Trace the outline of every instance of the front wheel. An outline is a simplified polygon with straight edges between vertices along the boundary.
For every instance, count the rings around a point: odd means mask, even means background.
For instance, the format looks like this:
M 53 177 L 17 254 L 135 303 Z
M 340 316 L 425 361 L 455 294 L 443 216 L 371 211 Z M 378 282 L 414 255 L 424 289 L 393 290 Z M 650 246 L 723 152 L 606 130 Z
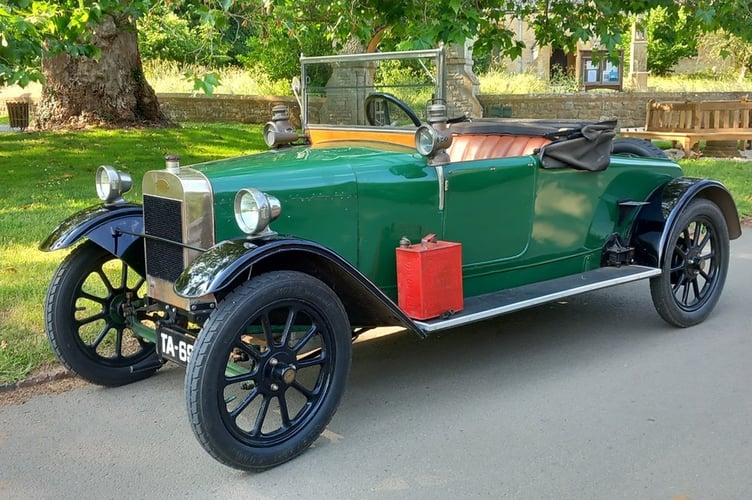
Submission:
M 316 440 L 334 414 L 344 391 L 351 362 L 351 330 L 345 310 L 336 294 L 322 282 L 306 274 L 290 271 L 276 271 L 256 277 L 240 286 L 221 301 L 198 337 L 186 373 L 186 398 L 191 425 L 199 442 L 218 461 L 241 470 L 260 471 L 287 461 L 302 453 Z
M 135 336 L 128 324 L 127 311 L 141 305 L 146 288 L 144 278 L 126 263 L 94 243 L 87 241 L 75 248 L 60 265 L 53 278 L 48 290 L 45 303 L 46 330 L 49 341 L 59 360 L 69 369 L 80 377 L 98 385 L 117 386 L 140 380 L 153 374 L 160 365 L 155 352 L 155 346 Z
M 725 282 L 729 261 L 729 236 L 726 221 L 720 209 L 713 203 L 704 199 L 696 199 L 691 202 L 679 216 L 670 231 L 664 255 L 661 275 L 650 280 L 651 295 L 656 309 L 662 318 L 670 324 L 680 327 L 688 327 L 702 322 L 710 313 L 718 301 Z

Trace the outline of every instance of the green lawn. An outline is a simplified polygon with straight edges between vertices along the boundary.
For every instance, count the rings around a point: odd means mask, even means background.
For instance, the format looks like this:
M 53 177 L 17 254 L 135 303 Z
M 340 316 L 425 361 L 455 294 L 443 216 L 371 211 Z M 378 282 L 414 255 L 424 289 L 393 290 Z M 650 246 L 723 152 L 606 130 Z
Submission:
M 164 168 L 164 154 L 179 154 L 183 165 L 265 150 L 260 125 L 184 124 L 181 128 L 159 129 L 100 130 L 54 133 L 0 133 L 0 274 L 0 384 L 19 380 L 44 363 L 55 362 L 47 342 L 43 325 L 43 299 L 50 278 L 63 256 L 63 252 L 44 253 L 36 249 L 39 243 L 65 216 L 98 202 L 94 189 L 94 172 L 99 164 L 110 164 L 130 173 L 134 179 L 134 189 L 126 198 L 140 200 L 140 178 L 146 170 Z
M 66 216 L 97 202 L 93 185 L 94 173 L 98 165 L 107 163 L 132 174 L 135 186 L 127 199 L 140 200 L 140 178 L 145 170 L 164 168 L 164 154 L 180 154 L 183 165 L 264 150 L 260 125 L 184 124 L 182 128 L 168 129 L 93 130 L 57 133 L 0 133 L 0 279 L 0 384 L 20 380 L 42 364 L 55 362 L 44 333 L 42 304 L 49 280 L 63 256 L 63 252 L 43 253 L 37 249 L 39 242 Z M 713 160 L 682 161 L 687 175 L 717 178 L 732 190 L 742 216 L 752 216 L 752 161 Z
M 752 217 L 752 160 L 726 160 L 701 158 L 703 159 L 680 161 L 686 176 L 712 178 L 723 182 L 733 195 L 741 218 L 747 218 Z

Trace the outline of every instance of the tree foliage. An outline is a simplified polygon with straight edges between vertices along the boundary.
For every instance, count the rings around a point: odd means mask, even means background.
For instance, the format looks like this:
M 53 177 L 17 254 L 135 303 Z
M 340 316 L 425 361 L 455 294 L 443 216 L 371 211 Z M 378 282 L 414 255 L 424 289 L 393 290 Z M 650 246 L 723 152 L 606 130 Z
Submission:
M 40 68 L 42 55 L 51 56 L 63 53 L 76 57 L 97 57 L 98 49 L 90 43 L 91 29 L 107 15 L 125 16 L 135 19 L 149 7 L 150 1 L 99 0 L 94 2 L 86 2 L 79 0 L 4 0 L 0 5 L 0 84 L 19 84 L 24 86 L 31 81 L 42 81 L 43 77 Z
M 197 25 L 187 13 L 173 11 L 165 5 L 158 5 L 146 12 L 138 22 L 139 49 L 144 59 L 158 59 L 183 63 L 195 63 L 216 66 L 220 65 L 229 59 L 228 52 L 230 45 L 223 40 L 219 33 L 211 32 L 209 27 L 205 25 Z
M 689 13 L 683 10 L 669 11 L 665 8 L 657 8 L 652 10 L 646 18 L 646 28 L 648 44 L 648 68 L 654 75 L 665 75 L 671 72 L 671 68 L 677 64 L 680 59 L 697 55 L 698 39 L 701 33 L 701 23 Z
M 514 32 L 504 27 L 509 16 L 524 19 L 535 33 L 538 44 L 573 49 L 579 41 L 597 41 L 612 52 L 622 45 L 632 15 L 660 9 L 668 22 L 682 22 L 693 29 L 710 32 L 721 28 L 745 43 L 752 43 L 752 4 L 747 0 L 598 0 L 449 0 L 442 2 L 414 0 L 225 0 L 5 0 L 0 5 L 0 84 L 15 83 L 23 84 L 40 79 L 39 61 L 42 56 L 65 52 L 75 56 L 96 56 L 96 49 L 87 43 L 89 30 L 106 14 L 127 15 L 134 21 L 141 18 L 145 27 L 151 21 L 154 28 L 142 43 L 149 54 L 165 54 L 174 59 L 181 49 L 203 61 L 242 61 L 249 65 L 256 59 L 279 63 L 281 58 L 297 58 L 299 49 L 336 51 L 354 39 L 359 40 L 365 50 L 419 48 L 474 39 L 476 53 L 496 52 L 513 57 L 520 54 L 523 45 Z M 169 36 L 173 28 L 178 36 Z M 158 33 L 160 19 L 163 29 Z

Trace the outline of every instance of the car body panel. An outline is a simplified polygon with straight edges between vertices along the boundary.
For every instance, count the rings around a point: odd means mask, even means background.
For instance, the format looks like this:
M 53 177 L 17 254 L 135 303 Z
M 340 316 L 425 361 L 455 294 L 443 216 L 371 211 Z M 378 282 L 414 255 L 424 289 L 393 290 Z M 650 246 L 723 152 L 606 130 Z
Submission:
M 283 215 L 271 224 L 272 229 L 280 234 L 319 242 L 359 269 L 391 298 L 396 300 L 396 273 L 395 250 L 403 236 L 414 242 L 431 233 L 445 240 L 463 243 L 463 283 L 467 295 L 475 295 L 528 282 L 548 279 L 599 267 L 601 250 L 607 238 L 615 232 L 626 235 L 631 218 L 619 222 L 617 202 L 624 199 L 644 201 L 657 186 L 682 174 L 675 162 L 657 161 L 647 170 L 643 161 L 616 156 L 608 169 L 597 173 L 571 169 L 542 169 L 536 155 L 488 160 L 459 162 L 433 167 L 411 149 L 377 142 L 338 141 L 317 146 L 292 147 L 252 156 L 192 166 L 208 178 L 214 193 L 216 241 L 242 238 L 233 217 L 233 198 L 240 187 L 255 187 L 280 199 Z M 445 180 L 443 210 L 440 177 Z
M 389 146 L 386 151 L 383 144 L 349 144 L 339 142 L 328 147 L 293 148 L 241 158 L 192 166 L 209 179 L 214 192 L 216 240 L 220 241 L 242 237 L 234 220 L 233 202 L 239 186 L 255 187 L 278 198 L 282 205 L 282 215 L 271 226 L 278 233 L 320 242 L 360 269 L 377 284 L 395 293 L 394 264 L 394 250 L 402 236 L 417 240 L 427 232 L 441 230 L 441 217 L 438 207 L 438 183 L 435 168 L 426 165 L 425 159 L 405 147 Z M 385 263 L 383 257 L 386 252 L 390 254 Z
M 175 283 L 175 291 L 183 297 L 194 299 L 227 293 L 245 279 L 254 268 L 260 268 L 262 273 L 269 269 L 298 270 L 317 277 L 338 293 L 346 307 L 353 327 L 370 326 L 403 326 L 422 336 L 426 335 L 397 305 L 394 301 L 354 266 L 325 246 L 310 241 L 279 236 L 270 236 L 251 241 L 222 241 L 201 255 L 188 266 Z

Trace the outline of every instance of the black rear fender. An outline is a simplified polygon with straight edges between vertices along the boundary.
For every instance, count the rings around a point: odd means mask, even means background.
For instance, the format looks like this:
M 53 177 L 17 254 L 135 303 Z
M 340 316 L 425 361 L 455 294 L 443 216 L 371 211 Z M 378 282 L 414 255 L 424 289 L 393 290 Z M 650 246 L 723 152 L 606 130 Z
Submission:
M 631 241 L 635 249 L 635 263 L 655 267 L 661 266 L 669 232 L 679 215 L 694 198 L 705 198 L 717 205 L 723 213 L 729 232 L 729 239 L 737 239 L 741 234 L 741 226 L 736 206 L 727 188 L 716 180 L 680 177 L 672 180 L 652 193 L 648 200 L 648 204 L 641 209 L 634 222 Z
M 421 336 L 426 336 L 400 308 L 362 273 L 335 252 L 313 242 L 296 239 L 269 239 L 253 241 L 227 241 L 219 243 L 193 261 L 175 282 L 175 291 L 183 297 L 192 298 L 213 294 L 219 299 L 239 285 L 257 275 L 276 270 L 291 270 L 303 272 L 317 278 L 329 286 L 339 297 L 348 312 L 350 324 L 356 327 L 401 326 L 414 331 Z

